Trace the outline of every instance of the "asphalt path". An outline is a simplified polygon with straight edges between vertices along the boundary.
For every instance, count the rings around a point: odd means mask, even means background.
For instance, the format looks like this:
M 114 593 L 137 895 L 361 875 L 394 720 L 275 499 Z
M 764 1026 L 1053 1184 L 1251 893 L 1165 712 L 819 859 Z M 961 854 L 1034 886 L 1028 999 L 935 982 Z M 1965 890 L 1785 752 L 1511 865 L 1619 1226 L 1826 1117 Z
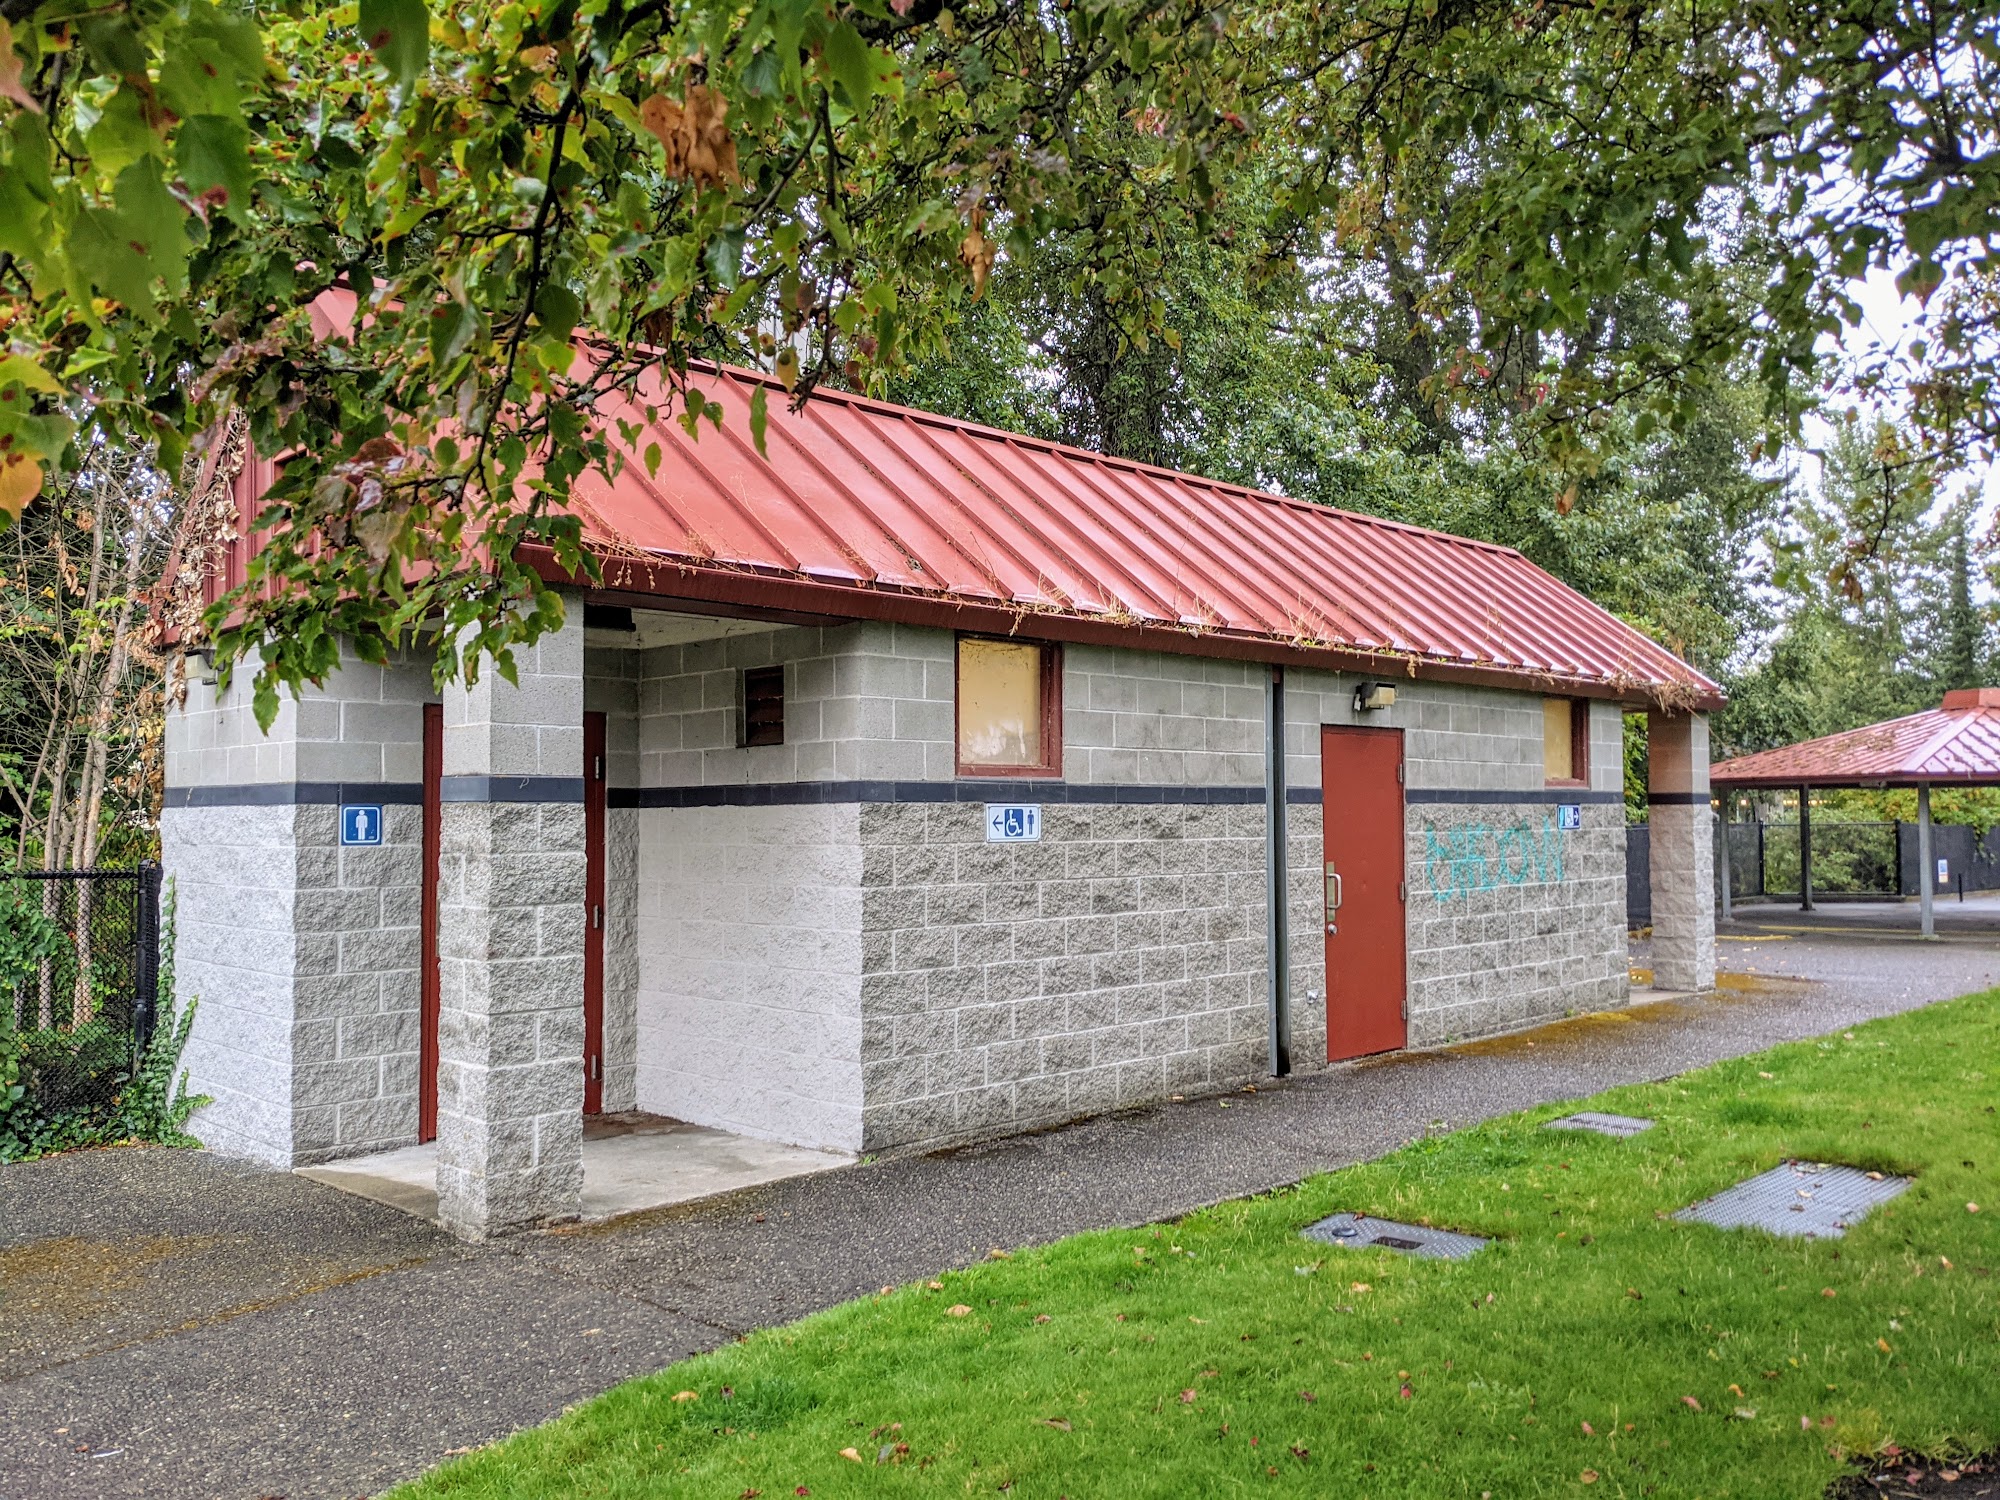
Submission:
M 2000 984 L 2000 935 L 1966 931 L 1927 944 L 1908 934 L 1746 909 L 1718 946 L 1732 983 L 1712 997 L 1639 1005 L 1615 1019 L 1585 1017 L 1494 1041 L 1375 1060 L 1223 1097 L 1190 1099 L 969 1149 L 875 1161 L 596 1226 L 466 1247 L 414 1218 L 300 1178 L 195 1152 L 123 1148 L 0 1167 L 0 1500 L 255 1500 L 366 1496 L 638 1374 L 855 1296 L 1079 1230 L 1150 1222 L 1377 1155 L 1427 1132 L 1690 1068 Z

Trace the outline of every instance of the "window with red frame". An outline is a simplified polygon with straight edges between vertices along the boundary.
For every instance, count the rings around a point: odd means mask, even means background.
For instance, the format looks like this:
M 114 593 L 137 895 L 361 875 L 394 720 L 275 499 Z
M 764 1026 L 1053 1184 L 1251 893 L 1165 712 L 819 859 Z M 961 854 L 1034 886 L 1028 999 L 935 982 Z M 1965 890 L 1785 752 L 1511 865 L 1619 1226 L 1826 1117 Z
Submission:
M 1060 660 L 1057 646 L 968 636 L 957 641 L 956 698 L 957 771 L 964 776 L 1054 777 L 1060 774 Z

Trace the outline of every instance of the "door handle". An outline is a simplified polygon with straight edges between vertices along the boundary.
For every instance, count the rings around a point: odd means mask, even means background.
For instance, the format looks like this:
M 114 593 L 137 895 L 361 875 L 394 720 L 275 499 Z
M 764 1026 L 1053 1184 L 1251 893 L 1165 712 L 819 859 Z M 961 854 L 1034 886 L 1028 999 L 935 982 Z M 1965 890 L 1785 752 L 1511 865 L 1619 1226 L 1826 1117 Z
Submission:
M 1343 893 L 1343 879 L 1330 862 L 1325 868 L 1325 892 L 1324 897 L 1326 928 L 1329 933 L 1337 932 L 1336 914 L 1342 903 Z

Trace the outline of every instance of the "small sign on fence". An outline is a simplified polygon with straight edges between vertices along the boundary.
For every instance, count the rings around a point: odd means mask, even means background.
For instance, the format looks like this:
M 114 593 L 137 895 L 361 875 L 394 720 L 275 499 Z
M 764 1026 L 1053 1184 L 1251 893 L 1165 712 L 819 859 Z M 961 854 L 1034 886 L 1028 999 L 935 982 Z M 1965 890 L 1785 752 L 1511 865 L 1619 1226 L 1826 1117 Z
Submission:
M 383 841 L 383 807 L 378 804 L 343 804 L 340 809 L 340 843 L 344 846 L 379 846 Z

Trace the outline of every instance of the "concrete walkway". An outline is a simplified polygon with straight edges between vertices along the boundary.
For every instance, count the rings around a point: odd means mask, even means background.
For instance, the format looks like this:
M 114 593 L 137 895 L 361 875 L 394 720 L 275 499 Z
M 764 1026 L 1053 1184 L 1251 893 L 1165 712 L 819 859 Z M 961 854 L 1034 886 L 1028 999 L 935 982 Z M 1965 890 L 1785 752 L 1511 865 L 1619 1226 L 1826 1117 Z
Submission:
M 1712 999 L 1643 1006 L 1620 1019 L 1585 1018 L 1514 1038 L 1353 1066 L 1284 1086 L 1149 1109 L 981 1148 L 824 1172 L 589 1228 L 469 1249 L 398 1211 L 296 1177 L 192 1153 L 125 1149 L 0 1168 L 0 1500 L 72 1496 L 313 1500 L 368 1494 L 614 1384 L 763 1326 L 1010 1247 L 1092 1227 L 1141 1223 L 1378 1154 L 1426 1131 L 1674 1072 L 2000 983 L 2000 946 L 1882 942 L 1880 932 L 1779 933 L 1741 928 L 1722 944 L 1724 968 L 1750 977 Z

